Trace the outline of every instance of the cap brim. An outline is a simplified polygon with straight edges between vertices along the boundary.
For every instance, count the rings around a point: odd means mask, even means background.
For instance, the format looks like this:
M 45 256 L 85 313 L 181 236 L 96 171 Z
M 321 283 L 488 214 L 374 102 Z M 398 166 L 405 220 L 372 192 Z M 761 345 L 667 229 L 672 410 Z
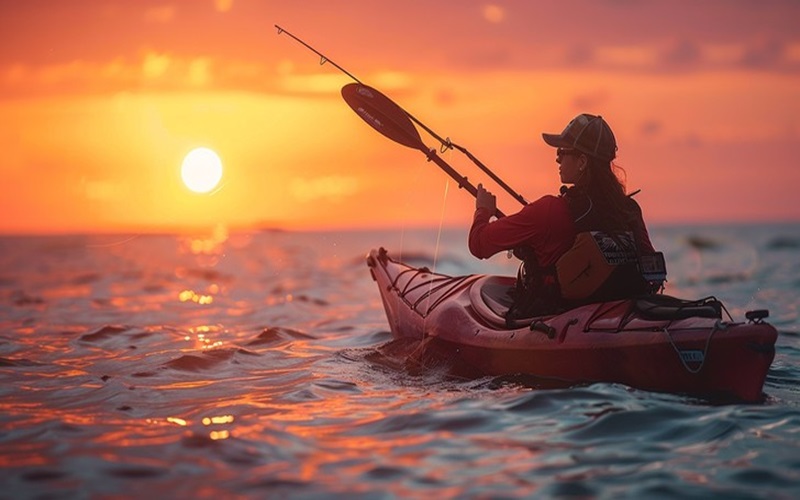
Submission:
M 567 139 L 560 134 L 552 134 L 542 133 L 543 140 L 549 145 L 557 148 L 561 147 L 566 148 L 571 148 L 572 146 L 568 139 Z

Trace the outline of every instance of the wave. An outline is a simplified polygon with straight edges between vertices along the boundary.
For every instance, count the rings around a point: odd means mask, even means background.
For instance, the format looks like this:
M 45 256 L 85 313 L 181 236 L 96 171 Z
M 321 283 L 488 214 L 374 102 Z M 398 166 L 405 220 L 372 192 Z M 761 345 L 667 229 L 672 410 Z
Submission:
M 284 343 L 299 339 L 306 340 L 311 340 L 316 338 L 301 331 L 280 327 L 266 327 L 258 336 L 257 338 L 247 343 L 248 346 L 268 345 Z
M 246 350 L 238 348 L 229 348 L 227 349 L 216 349 L 198 354 L 187 354 L 163 364 L 163 367 L 180 371 L 189 372 L 197 372 L 209 370 L 223 364 L 232 362 L 237 354 L 257 355 L 256 354 Z

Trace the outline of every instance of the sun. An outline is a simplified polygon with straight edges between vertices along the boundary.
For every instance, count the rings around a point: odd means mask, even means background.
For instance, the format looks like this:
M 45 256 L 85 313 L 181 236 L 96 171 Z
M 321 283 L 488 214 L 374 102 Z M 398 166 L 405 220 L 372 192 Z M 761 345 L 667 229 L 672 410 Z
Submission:
M 218 184 L 222 177 L 223 170 L 221 161 L 218 155 L 212 149 L 202 147 L 191 150 L 184 158 L 181 169 L 181 176 L 186 187 L 192 191 L 199 193 L 206 193 L 214 189 Z

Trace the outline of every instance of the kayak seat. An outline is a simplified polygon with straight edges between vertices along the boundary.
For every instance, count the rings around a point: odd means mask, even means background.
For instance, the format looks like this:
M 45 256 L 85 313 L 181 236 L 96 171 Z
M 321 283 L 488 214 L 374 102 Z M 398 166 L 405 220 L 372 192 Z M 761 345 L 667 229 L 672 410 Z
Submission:
M 721 302 L 714 297 L 709 297 L 698 300 L 685 300 L 662 294 L 655 294 L 635 299 L 634 304 L 635 311 L 644 319 L 657 320 L 672 320 L 685 319 L 691 317 L 697 317 L 721 319 L 723 306 Z
M 514 287 L 515 279 L 511 277 L 497 276 L 483 276 L 473 284 L 470 290 L 470 301 L 475 312 L 483 319 L 489 323 L 496 326 L 506 327 L 506 314 L 514 302 L 511 293 Z

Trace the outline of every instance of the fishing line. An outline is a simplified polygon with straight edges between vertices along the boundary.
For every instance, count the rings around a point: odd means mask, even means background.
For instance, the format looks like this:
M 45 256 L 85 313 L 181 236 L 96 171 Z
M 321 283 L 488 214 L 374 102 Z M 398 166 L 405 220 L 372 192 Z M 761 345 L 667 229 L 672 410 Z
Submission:
M 441 205 L 440 215 L 436 240 L 434 253 L 433 270 L 435 273 L 438 261 L 438 257 L 446 210 L 447 202 L 449 191 L 450 179 L 445 177 L 445 183 L 443 197 Z M 448 155 L 448 160 L 452 161 L 452 150 L 450 150 L 444 153 Z
M 449 193 L 450 179 L 446 177 L 445 182 L 443 196 L 441 205 L 440 216 L 437 234 L 434 251 L 434 255 L 432 267 L 432 273 L 435 274 L 437 268 L 441 237 L 443 230 L 444 219 L 446 211 L 447 201 Z M 429 286 L 428 295 L 430 298 L 433 291 L 433 280 L 431 280 Z M 427 321 L 427 316 L 424 320 Z
M 403 259 L 405 235 L 408 228 L 408 224 L 407 219 L 403 218 L 403 223 L 400 229 L 400 239 L 398 259 L 402 261 Z M 419 185 L 420 176 L 424 169 L 425 162 L 421 160 L 416 169 L 415 175 L 412 181 L 412 186 Z M 411 210 L 411 204 L 413 200 L 413 190 L 406 192 L 404 199 L 405 200 L 404 207 L 404 213 L 409 213 Z M 435 266 L 435 255 L 434 257 L 434 268 Z
M 444 189 L 443 198 L 441 206 L 440 217 L 434 251 L 433 267 L 432 270 L 435 274 L 438 261 L 438 257 L 443 226 L 444 217 L 446 212 L 446 204 L 448 196 L 449 190 L 450 180 L 446 178 Z
M 429 312 L 432 307 L 431 301 L 433 292 L 434 282 L 433 278 L 436 273 L 437 264 L 443 225 L 444 215 L 446 211 L 446 203 L 449 191 L 450 179 L 445 179 L 444 189 L 437 234 L 434 247 L 433 258 L 431 273 L 431 278 L 428 283 L 427 300 L 428 300 L 427 309 Z M 423 330 L 425 330 L 425 325 L 427 322 L 427 314 L 423 319 Z

